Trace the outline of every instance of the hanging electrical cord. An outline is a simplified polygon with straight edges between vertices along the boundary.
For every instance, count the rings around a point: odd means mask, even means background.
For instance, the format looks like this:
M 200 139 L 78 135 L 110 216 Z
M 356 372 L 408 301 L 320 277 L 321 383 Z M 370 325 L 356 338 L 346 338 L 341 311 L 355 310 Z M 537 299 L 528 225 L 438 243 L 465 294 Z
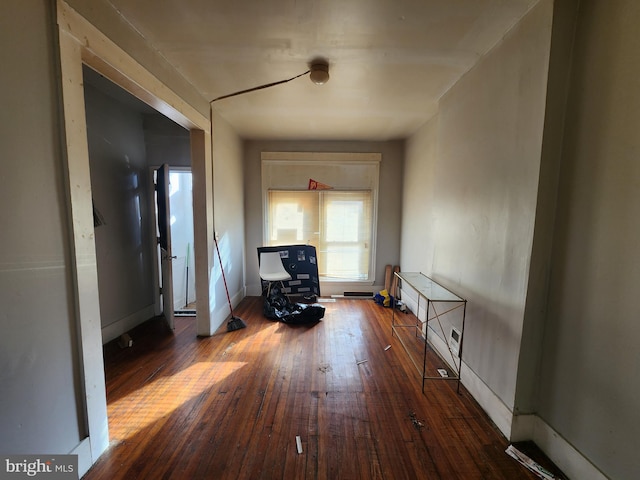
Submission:
M 243 90 L 233 93 L 217 97 L 209 102 L 211 104 L 214 102 L 231 97 L 271 87 L 290 82 L 305 75 L 310 74 L 310 80 L 317 85 L 322 85 L 329 80 L 329 66 L 327 61 L 321 58 L 317 58 L 312 61 L 308 70 L 302 73 L 287 79 L 266 84 Z
M 212 103 L 220 100 L 239 95 L 271 87 L 290 82 L 311 72 L 311 69 L 304 72 L 291 78 L 254 87 L 218 97 L 209 102 Z

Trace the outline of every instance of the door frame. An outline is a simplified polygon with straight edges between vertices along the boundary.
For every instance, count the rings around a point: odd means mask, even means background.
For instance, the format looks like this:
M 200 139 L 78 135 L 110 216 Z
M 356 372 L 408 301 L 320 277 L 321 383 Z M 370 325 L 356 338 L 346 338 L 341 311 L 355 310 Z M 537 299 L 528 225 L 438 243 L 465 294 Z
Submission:
M 150 229 L 155 233 L 151 239 L 151 248 L 154 253 L 153 265 L 154 293 L 154 315 L 161 316 L 163 308 L 160 290 L 161 286 L 160 277 L 160 257 L 158 253 L 158 243 L 156 231 L 157 226 L 156 222 L 157 208 L 154 198 L 150 197 L 148 201 L 148 205 L 149 211 L 153 212 L 149 221 Z M 149 165 L 147 173 L 148 175 L 147 179 L 149 191 L 152 192 L 155 188 L 155 172 L 161 165 Z M 175 166 L 169 165 L 169 169 L 170 173 L 174 172 L 187 173 L 191 174 L 193 179 L 192 167 L 183 166 Z M 194 228 L 191 232 L 191 243 L 193 246 L 194 232 L 196 227 L 194 222 L 193 205 L 191 211 L 191 222 Z M 190 265 L 194 266 L 193 277 L 193 285 L 196 286 L 196 276 L 194 261 L 190 260 Z M 191 292 L 197 294 L 197 288 Z M 181 309 L 175 306 L 175 312 Z M 172 215 L 176 213 L 172 209 Z M 192 190 L 193 192 L 193 181 L 192 183 Z M 192 192 L 192 200 L 194 196 Z
M 171 233 L 170 183 L 170 169 L 169 165 L 165 163 L 156 169 L 155 180 L 155 208 L 158 233 L 158 248 L 155 249 L 160 258 L 160 277 L 162 284 L 161 294 L 162 298 L 162 313 L 168 327 L 172 332 L 175 328 L 175 322 L 173 284 L 173 253 Z
M 213 229 L 213 212 L 211 141 L 211 120 L 192 107 L 144 68 L 62 0 L 57 0 L 56 20 L 58 29 L 59 65 L 63 115 L 67 201 L 69 213 L 69 240 L 72 257 L 70 276 L 74 288 L 75 315 L 78 327 L 79 344 L 82 366 L 86 436 L 72 453 L 78 455 L 79 475 L 83 475 L 107 448 L 109 443 L 105 380 L 98 292 L 97 269 L 92 208 L 82 66 L 85 64 L 191 132 L 191 156 L 194 179 L 194 219 L 199 227 L 194 230 L 194 254 L 197 278 L 208 279 L 212 261 Z M 199 335 L 210 335 L 212 330 L 210 308 L 198 308 L 197 330 Z M 209 281 L 196 282 L 198 305 L 209 307 Z
M 188 260 L 191 267 L 194 267 L 193 256 L 190 248 L 193 244 L 195 223 L 194 225 L 193 204 L 193 192 L 190 196 L 191 200 L 191 204 L 189 212 L 190 216 L 189 223 L 194 227 L 189 230 L 190 259 L 186 259 L 185 254 L 185 265 Z M 170 164 L 169 167 L 170 174 L 187 174 L 191 177 L 190 179 L 193 191 L 193 176 L 191 166 L 175 166 Z M 172 237 L 172 250 L 179 261 L 182 253 L 177 250 L 177 245 L 175 241 L 178 235 L 172 227 L 171 233 Z M 174 308 L 176 312 L 185 311 L 184 308 L 176 303 L 176 287 L 175 283 L 176 271 L 173 272 L 174 280 L 173 296 L 174 300 Z M 185 218 L 184 212 L 180 209 L 177 210 L 172 207 L 171 214 L 180 220 Z M 189 282 L 189 286 L 195 287 L 195 268 L 188 276 L 193 278 L 193 282 Z M 186 293 L 190 296 L 196 293 L 196 289 L 192 288 Z M 188 298 L 184 298 L 188 305 Z M 183 315 L 181 316 L 192 316 L 191 314 Z

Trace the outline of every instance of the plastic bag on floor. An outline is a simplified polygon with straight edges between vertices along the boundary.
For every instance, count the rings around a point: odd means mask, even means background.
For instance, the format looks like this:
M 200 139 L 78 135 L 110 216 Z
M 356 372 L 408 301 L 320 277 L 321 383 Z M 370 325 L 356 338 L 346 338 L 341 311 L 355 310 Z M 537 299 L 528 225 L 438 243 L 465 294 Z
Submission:
M 381 290 L 380 292 L 375 294 L 374 299 L 374 301 L 378 304 L 382 305 L 385 307 L 390 307 L 394 305 L 395 303 L 395 299 L 389 294 L 387 290 Z
M 264 297 L 263 312 L 266 317 L 275 321 L 281 321 L 288 324 L 310 324 L 319 322 L 324 317 L 325 309 L 323 306 L 315 304 L 309 304 L 293 303 L 284 295 L 279 287 L 274 285 L 269 291 L 269 294 Z

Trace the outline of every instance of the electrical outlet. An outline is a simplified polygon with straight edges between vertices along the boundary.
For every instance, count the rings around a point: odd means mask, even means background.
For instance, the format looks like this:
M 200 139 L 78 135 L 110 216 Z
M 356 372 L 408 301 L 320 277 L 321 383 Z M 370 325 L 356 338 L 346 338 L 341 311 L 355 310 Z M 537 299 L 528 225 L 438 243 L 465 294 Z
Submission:
M 453 354 L 458 355 L 459 350 L 459 346 L 461 338 L 461 333 L 457 328 L 453 327 L 451 327 L 450 335 L 449 340 L 449 345 Z

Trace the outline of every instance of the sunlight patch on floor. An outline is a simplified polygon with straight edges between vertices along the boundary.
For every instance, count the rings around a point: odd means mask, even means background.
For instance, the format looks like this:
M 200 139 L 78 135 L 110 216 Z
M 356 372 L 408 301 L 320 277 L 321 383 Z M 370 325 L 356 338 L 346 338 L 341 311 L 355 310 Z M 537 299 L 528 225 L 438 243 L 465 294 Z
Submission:
M 125 440 L 148 428 L 161 419 L 168 416 L 185 404 L 210 389 L 233 373 L 245 366 L 248 362 L 199 362 L 171 376 L 161 376 L 154 381 L 113 402 L 108 405 L 108 417 L 114 415 L 127 421 L 119 421 L 117 425 L 110 425 L 110 438 L 112 442 Z

